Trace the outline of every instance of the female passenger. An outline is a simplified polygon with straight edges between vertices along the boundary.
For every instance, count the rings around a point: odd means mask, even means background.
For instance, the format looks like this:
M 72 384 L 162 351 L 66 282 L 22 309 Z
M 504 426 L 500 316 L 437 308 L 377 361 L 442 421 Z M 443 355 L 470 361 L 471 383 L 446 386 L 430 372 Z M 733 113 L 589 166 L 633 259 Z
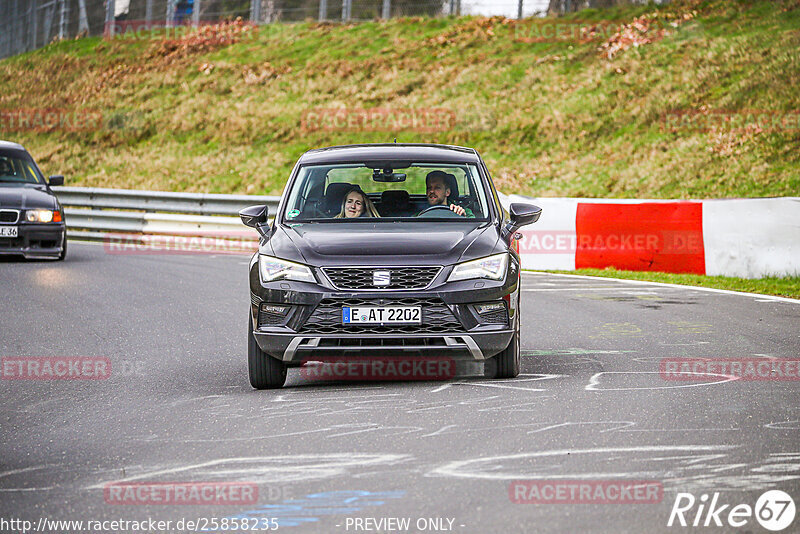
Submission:
M 342 203 L 342 207 L 339 213 L 333 218 L 348 218 L 369 217 L 380 217 L 374 205 L 363 191 L 358 186 L 354 186 L 346 191 Z

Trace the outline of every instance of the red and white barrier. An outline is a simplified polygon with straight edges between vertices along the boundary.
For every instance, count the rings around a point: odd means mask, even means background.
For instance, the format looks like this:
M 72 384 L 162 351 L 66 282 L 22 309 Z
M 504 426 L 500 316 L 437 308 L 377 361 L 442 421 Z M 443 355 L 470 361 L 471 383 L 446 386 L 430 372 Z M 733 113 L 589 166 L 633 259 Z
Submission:
M 523 268 L 568 270 L 613 267 L 625 270 L 704 274 L 755 278 L 772 275 L 800 275 L 800 197 L 763 199 L 704 200 L 700 201 L 534 198 L 511 195 L 503 198 L 505 206 L 512 202 L 534 203 L 544 210 L 538 223 L 524 228 L 519 245 Z

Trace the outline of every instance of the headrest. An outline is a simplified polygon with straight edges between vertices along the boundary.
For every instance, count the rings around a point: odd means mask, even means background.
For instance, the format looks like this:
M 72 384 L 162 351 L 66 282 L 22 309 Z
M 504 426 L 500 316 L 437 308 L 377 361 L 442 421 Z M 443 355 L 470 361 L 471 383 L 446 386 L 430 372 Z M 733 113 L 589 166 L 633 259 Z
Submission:
M 381 195 L 381 204 L 387 205 L 388 204 L 399 205 L 408 204 L 410 200 L 409 193 L 405 190 L 384 190 Z

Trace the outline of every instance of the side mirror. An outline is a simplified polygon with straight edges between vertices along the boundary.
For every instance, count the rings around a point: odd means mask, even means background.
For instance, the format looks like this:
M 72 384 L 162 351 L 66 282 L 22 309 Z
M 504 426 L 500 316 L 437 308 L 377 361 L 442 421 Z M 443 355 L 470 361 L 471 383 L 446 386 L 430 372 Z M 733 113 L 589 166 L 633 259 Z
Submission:
M 511 220 L 517 228 L 537 222 L 541 215 L 542 211 L 540 207 L 531 204 L 519 203 L 511 203 L 509 211 Z
M 64 176 L 62 175 L 53 175 L 48 177 L 48 185 L 51 186 L 63 186 L 64 182 Z
M 542 211 L 540 207 L 531 204 L 519 203 L 512 203 L 509 208 L 510 221 L 501 232 L 501 238 L 505 241 L 509 242 L 511 237 L 515 234 L 518 229 L 523 226 L 534 223 L 540 218 Z
M 265 205 L 253 205 L 240 210 L 239 215 L 243 223 L 247 226 L 254 228 L 264 237 L 266 237 L 266 233 L 264 229 L 268 219 L 268 207 Z

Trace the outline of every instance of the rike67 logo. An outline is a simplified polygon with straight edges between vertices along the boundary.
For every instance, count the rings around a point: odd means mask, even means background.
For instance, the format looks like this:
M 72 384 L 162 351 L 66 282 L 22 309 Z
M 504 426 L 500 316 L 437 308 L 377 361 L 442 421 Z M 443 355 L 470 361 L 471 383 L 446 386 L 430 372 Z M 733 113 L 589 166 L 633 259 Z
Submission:
M 733 506 L 729 504 L 721 504 L 719 500 L 720 494 L 715 492 L 709 503 L 709 494 L 702 494 L 698 500 L 690 493 L 678 493 L 674 503 L 667 523 L 667 527 L 678 526 L 707 527 L 711 526 L 739 528 L 749 524 L 753 517 L 764 528 L 771 531 L 781 531 L 792 525 L 796 512 L 795 503 L 790 495 L 780 490 L 769 490 L 762 494 L 757 500 L 754 508 L 747 504 L 740 504 Z

